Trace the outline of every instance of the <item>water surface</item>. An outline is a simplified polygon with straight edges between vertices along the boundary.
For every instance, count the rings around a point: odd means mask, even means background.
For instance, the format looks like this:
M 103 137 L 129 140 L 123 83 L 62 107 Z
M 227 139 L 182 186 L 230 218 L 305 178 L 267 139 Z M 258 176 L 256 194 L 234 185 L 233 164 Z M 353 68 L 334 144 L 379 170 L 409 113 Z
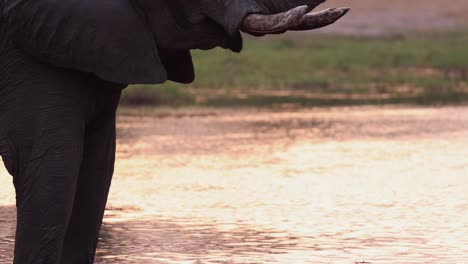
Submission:
M 407 107 L 354 107 L 350 108 L 324 108 L 301 110 L 216 109 L 192 110 L 141 110 L 123 109 L 119 119 L 118 161 L 96 263 L 352 263 L 364 261 L 372 263 L 468 263 L 468 107 L 421 108 Z M 0 172 L 0 255 L 0 263 L 10 263 L 14 229 L 14 197 L 10 178 L 2 168 Z

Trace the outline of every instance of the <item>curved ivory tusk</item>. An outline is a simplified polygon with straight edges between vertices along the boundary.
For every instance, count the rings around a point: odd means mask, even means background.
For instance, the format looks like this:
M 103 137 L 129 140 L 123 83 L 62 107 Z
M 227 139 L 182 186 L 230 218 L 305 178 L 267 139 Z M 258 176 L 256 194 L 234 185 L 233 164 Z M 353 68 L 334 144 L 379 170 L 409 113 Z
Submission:
M 349 12 L 350 8 L 332 8 L 318 12 L 313 13 L 309 13 L 302 17 L 301 22 L 298 26 L 290 28 L 290 30 L 300 31 L 305 30 L 311 30 L 316 29 L 327 26 L 334 23 L 345 15 Z
M 301 19 L 309 10 L 308 6 L 304 5 L 292 9 L 286 12 L 281 13 L 273 15 L 253 14 L 247 16 L 242 23 L 241 30 L 248 33 L 259 34 L 265 34 L 276 33 L 288 30 L 289 28 L 294 27 L 301 25 Z

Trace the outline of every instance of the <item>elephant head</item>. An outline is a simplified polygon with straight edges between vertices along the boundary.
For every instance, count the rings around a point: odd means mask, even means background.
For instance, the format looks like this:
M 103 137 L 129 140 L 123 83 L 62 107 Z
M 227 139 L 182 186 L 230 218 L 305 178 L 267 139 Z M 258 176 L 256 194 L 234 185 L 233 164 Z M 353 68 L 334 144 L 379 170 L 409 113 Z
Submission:
M 170 80 L 185 83 L 193 81 L 194 73 L 190 50 L 195 49 L 209 49 L 219 46 L 239 53 L 242 47 L 241 31 L 257 36 L 282 33 L 288 30 L 308 30 L 329 25 L 343 16 L 349 9 L 331 9 L 317 13 L 308 13 L 325 0 L 98 0 L 5 0 L 7 4 L 7 19 L 13 42 L 17 48 L 46 63 L 61 67 L 92 73 L 105 80 L 118 83 L 131 84 L 135 83 L 150 84 L 158 84 Z

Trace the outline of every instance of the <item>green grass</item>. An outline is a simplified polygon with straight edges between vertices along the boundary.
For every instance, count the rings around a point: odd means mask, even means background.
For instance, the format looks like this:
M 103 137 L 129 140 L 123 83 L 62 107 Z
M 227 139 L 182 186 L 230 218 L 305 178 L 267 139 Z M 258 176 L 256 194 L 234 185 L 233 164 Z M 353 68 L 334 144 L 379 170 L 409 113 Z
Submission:
M 438 35 L 398 38 L 365 38 L 318 36 L 297 37 L 291 38 L 247 39 L 242 54 L 236 54 L 220 49 L 193 52 L 197 78 L 194 83 L 185 86 L 169 82 L 158 86 L 141 86 L 128 88 L 124 95 L 124 102 L 154 103 L 162 105 L 187 105 L 191 104 L 212 105 L 259 105 L 266 106 L 274 104 L 289 103 L 304 105 L 381 103 L 413 102 L 418 103 L 453 102 L 466 101 L 468 86 L 468 34 L 464 32 Z M 353 99 L 355 94 L 360 99 Z M 278 95 L 278 91 L 285 92 Z

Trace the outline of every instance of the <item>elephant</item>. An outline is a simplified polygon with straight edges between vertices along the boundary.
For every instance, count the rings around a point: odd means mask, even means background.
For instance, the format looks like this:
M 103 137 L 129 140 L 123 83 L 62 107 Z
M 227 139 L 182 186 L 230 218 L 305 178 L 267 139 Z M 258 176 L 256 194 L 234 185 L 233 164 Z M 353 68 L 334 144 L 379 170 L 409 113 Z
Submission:
M 116 141 L 116 112 L 122 90 L 130 84 L 161 84 L 169 80 L 181 83 L 191 83 L 195 77 L 191 51 L 195 49 L 209 50 L 218 46 L 239 53 L 242 48 L 242 31 L 255 36 L 314 29 L 332 24 L 348 12 L 348 8 L 330 9 L 315 13 L 310 12 L 326 0 L 19 0 L 0 0 L 0 153 L 7 171 L 11 174 L 16 193 L 17 221 L 14 255 L 14 264 L 45 263 L 50 264 L 65 263 L 70 264 L 93 263 L 114 168 Z

